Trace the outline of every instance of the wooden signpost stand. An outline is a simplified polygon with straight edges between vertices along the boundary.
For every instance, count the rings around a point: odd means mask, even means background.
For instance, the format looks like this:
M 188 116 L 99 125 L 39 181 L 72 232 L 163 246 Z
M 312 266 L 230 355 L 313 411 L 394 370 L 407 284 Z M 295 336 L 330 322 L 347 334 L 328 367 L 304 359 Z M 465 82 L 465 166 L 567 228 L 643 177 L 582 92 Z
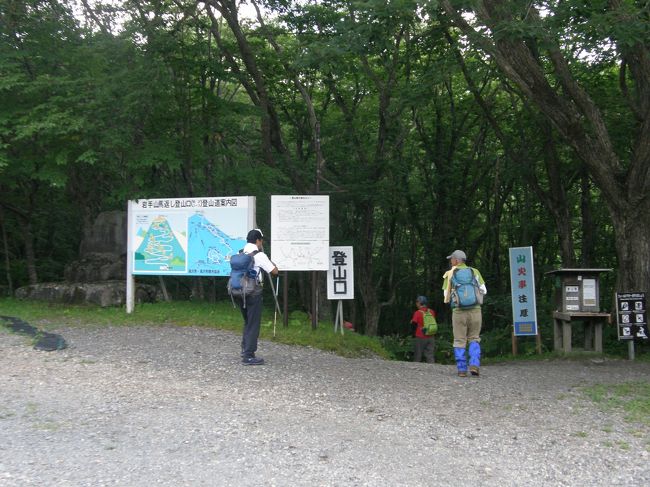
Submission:
M 613 269 L 575 269 L 564 268 L 545 273 L 556 277 L 555 287 L 556 291 L 555 296 L 556 311 L 553 312 L 554 328 L 554 350 L 569 354 L 572 350 L 572 328 L 575 323 L 581 323 L 584 329 L 584 350 L 603 353 L 603 343 L 602 339 L 604 322 L 611 323 L 611 314 L 600 312 L 599 303 L 599 293 L 600 289 L 599 276 L 601 272 L 609 272 Z
M 512 343 L 512 355 L 517 357 L 518 353 L 518 343 L 517 341 L 518 337 L 515 333 L 514 327 L 512 327 L 511 337 Z M 539 327 L 535 336 L 536 344 L 536 353 L 540 356 L 542 352 L 541 343 L 541 335 Z
M 611 315 L 607 313 L 579 312 L 562 312 L 556 311 L 553 313 L 554 325 L 554 350 L 569 353 L 572 351 L 572 326 L 578 322 L 582 323 L 584 330 L 584 350 L 587 351 L 603 352 L 603 346 L 602 335 L 604 322 L 611 323 Z

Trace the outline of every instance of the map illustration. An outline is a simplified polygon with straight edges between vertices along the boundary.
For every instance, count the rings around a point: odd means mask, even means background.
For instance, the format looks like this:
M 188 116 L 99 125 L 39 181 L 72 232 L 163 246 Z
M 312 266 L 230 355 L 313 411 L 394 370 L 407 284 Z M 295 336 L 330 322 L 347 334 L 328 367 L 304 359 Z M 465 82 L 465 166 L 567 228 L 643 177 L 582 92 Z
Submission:
M 230 272 L 230 257 L 244 247 L 246 241 L 242 238 L 234 238 L 228 235 L 203 215 L 198 213 L 189 218 L 188 226 L 189 244 L 189 261 L 188 270 L 189 274 L 227 276 Z
M 137 247 L 134 258 L 134 265 L 135 271 L 149 272 L 160 271 L 173 273 L 177 272 L 182 273 L 186 272 L 187 266 L 186 239 L 182 233 L 178 233 L 173 230 L 167 215 L 141 215 L 137 223 L 148 225 L 146 229 L 140 226 L 135 237 L 142 240 Z
M 202 198 L 141 200 L 130 202 L 129 253 L 131 260 L 130 271 L 135 275 L 217 276 L 228 276 L 230 272 L 230 258 L 245 246 L 247 233 L 254 225 L 255 197 L 212 197 Z

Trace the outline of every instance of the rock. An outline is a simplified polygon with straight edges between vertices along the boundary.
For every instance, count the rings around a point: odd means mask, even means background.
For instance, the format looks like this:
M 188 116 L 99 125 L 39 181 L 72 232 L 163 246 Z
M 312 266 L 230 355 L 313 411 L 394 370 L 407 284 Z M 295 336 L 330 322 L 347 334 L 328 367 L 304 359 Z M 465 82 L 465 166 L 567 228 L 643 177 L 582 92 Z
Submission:
M 79 254 L 82 259 L 86 257 L 90 254 L 103 254 L 126 255 L 127 249 L 127 215 L 125 211 L 109 211 L 100 213 L 97 217 L 91 229 L 84 237 L 80 245 L 80 250 Z
M 105 282 L 83 283 L 43 283 L 21 287 L 16 291 L 15 296 L 20 299 L 29 299 L 63 303 L 79 304 L 84 303 L 94 304 L 104 307 L 126 305 L 126 281 L 105 281 Z M 154 286 L 143 284 L 136 284 L 135 295 L 135 303 L 154 302 L 158 299 L 158 289 Z
M 15 296 L 20 299 L 29 299 L 63 303 L 79 304 L 88 303 L 104 307 L 125 305 L 126 297 L 127 214 L 121 210 L 99 213 L 91 229 L 84 237 L 80 246 L 80 259 L 69 263 L 64 270 L 64 282 L 52 282 L 26 286 L 16 290 Z M 135 298 L 136 303 L 154 302 L 160 298 L 160 292 L 156 286 L 136 283 Z
M 88 253 L 81 259 L 68 264 L 65 268 L 64 273 L 64 277 L 67 282 L 85 283 L 114 280 L 126 280 L 126 255 L 119 255 L 112 253 Z

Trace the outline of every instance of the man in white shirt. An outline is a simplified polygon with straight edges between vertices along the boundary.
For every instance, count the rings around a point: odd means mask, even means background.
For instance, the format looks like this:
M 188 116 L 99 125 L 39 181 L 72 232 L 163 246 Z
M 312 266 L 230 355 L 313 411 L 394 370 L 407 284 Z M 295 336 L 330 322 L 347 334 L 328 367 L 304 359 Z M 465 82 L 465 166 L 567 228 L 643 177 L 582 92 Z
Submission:
M 262 291 L 263 277 L 262 270 L 274 276 L 278 274 L 278 269 L 263 251 L 263 235 L 260 229 L 252 229 L 247 236 L 247 242 L 243 250 L 244 254 L 249 254 L 254 253 L 254 268 L 258 285 L 258 289 L 251 294 L 245 297 L 245 300 L 237 298 L 237 303 L 244 319 L 244 326 L 241 347 L 242 351 L 241 356 L 243 365 L 260 365 L 264 364 L 264 359 L 255 356 L 260 331 L 262 308 Z

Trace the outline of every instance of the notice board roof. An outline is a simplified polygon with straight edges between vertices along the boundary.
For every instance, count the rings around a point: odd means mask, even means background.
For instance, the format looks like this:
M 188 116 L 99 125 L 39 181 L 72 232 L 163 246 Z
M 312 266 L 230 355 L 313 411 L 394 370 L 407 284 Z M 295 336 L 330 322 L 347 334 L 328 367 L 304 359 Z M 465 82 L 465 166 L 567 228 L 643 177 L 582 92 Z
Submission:
M 546 272 L 545 274 L 574 274 L 589 273 L 610 272 L 614 270 L 610 268 L 562 268 Z

